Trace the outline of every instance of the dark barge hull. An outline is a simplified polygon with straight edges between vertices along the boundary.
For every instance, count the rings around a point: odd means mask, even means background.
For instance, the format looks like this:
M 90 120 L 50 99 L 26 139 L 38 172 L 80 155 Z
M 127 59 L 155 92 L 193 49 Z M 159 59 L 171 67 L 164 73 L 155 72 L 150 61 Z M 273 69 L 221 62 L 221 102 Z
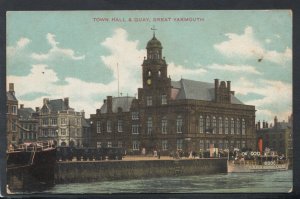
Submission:
M 24 151 L 14 152 L 7 153 L 7 181 L 8 189 L 12 192 L 37 192 L 45 190 L 52 187 L 54 184 L 54 174 L 56 159 L 56 149 L 52 148 L 54 149 L 49 149 L 41 151 L 32 152 L 28 151 Z

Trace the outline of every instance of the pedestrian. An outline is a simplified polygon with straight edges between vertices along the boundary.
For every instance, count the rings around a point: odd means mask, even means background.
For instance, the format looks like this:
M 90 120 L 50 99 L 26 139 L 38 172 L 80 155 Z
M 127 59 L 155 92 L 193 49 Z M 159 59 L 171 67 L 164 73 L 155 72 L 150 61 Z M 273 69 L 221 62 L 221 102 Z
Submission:
M 158 154 L 158 159 L 160 159 L 160 150 L 158 150 L 157 156 Z

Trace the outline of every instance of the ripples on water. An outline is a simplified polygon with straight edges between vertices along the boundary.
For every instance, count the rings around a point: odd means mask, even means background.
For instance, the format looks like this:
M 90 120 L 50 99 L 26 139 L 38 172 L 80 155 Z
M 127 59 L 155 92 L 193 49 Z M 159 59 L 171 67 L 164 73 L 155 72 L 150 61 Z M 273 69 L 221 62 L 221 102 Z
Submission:
M 261 193 L 263 192 L 267 193 L 269 192 L 286 193 L 292 188 L 292 171 L 290 171 L 254 173 L 242 173 L 222 174 L 210 175 L 188 176 L 158 178 L 134 180 L 110 181 L 103 182 L 85 183 L 60 184 L 46 192 L 59 194 L 66 193 L 78 193 L 76 194 L 85 193 L 212 193 L 223 193 L 227 192 L 234 193 L 240 192 L 244 193 L 249 192 Z

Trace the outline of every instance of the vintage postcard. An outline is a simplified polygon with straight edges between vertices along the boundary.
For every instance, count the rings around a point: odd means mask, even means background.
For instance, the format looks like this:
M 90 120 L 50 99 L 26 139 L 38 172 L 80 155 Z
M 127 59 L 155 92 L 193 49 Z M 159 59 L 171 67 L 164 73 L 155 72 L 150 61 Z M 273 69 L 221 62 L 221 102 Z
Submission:
M 129 10 L 96 11 L 7 11 L 6 16 L 6 66 L 7 148 L 6 189 L 8 195 L 40 193 L 45 194 L 77 194 L 88 193 L 97 194 L 120 193 L 290 193 L 293 186 L 293 140 L 292 83 L 292 10 L 286 10 Z

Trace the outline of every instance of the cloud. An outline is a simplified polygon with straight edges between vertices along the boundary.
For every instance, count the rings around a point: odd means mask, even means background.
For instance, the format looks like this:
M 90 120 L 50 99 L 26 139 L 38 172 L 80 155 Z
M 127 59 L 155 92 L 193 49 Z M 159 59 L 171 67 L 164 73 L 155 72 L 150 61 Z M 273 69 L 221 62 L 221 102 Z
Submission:
M 185 67 L 181 65 L 176 65 L 175 63 L 171 62 L 168 65 L 168 73 L 172 79 L 176 80 L 182 78 L 188 78 L 199 79 L 199 76 L 204 74 L 207 73 L 207 70 L 203 69 L 204 68 L 190 69 Z
M 51 49 L 46 53 L 45 54 L 41 53 L 32 53 L 31 56 L 34 59 L 40 61 L 45 60 L 52 59 L 59 56 L 65 56 L 73 60 L 80 60 L 85 59 L 85 55 L 80 56 L 76 56 L 74 50 L 71 49 L 61 48 L 58 47 L 59 44 L 60 43 L 55 40 L 55 35 L 50 33 L 49 32 L 46 36 L 46 38 L 51 47 Z
M 210 66 L 207 67 L 214 70 L 216 70 L 227 71 L 239 73 L 250 73 L 259 75 L 263 74 L 261 72 L 257 71 L 255 67 L 247 65 L 235 65 L 223 64 L 225 65 L 218 64 L 214 64 Z
M 281 81 L 277 81 L 261 79 L 256 79 L 250 80 L 244 77 L 242 77 L 232 85 L 232 89 L 235 91 L 236 95 L 240 94 L 241 95 L 246 95 L 252 93 L 262 96 L 258 99 L 246 100 L 245 104 L 251 105 L 255 105 L 257 111 L 256 116 L 257 114 L 257 119 L 271 120 L 275 115 L 279 116 L 283 118 L 287 118 L 287 116 L 291 114 L 292 110 L 292 85 Z
M 8 58 L 12 57 L 14 55 L 19 51 L 25 48 L 31 41 L 31 40 L 25 37 L 22 37 L 17 41 L 15 46 L 8 46 L 7 49 L 7 54 Z
M 270 51 L 266 50 L 258 40 L 254 37 L 253 28 L 249 26 L 245 28 L 244 33 L 240 35 L 233 33 L 229 33 L 225 34 L 228 38 L 228 40 L 214 45 L 214 48 L 222 54 L 230 58 L 235 57 L 243 57 L 247 59 L 263 59 L 274 63 L 283 65 L 284 64 L 292 59 L 292 52 L 290 48 L 286 47 L 285 52 Z
M 123 28 L 119 28 L 114 31 L 112 36 L 105 39 L 101 44 L 103 46 L 109 50 L 110 55 L 104 56 L 100 56 L 102 61 L 106 67 L 113 71 L 113 73 L 115 84 L 115 91 L 117 88 L 117 81 L 119 76 L 120 91 L 124 92 L 135 93 L 137 92 L 137 88 L 142 85 L 141 75 L 142 69 L 141 65 L 146 54 L 146 49 L 139 50 L 137 46 L 138 46 L 139 41 L 128 41 L 128 33 Z

